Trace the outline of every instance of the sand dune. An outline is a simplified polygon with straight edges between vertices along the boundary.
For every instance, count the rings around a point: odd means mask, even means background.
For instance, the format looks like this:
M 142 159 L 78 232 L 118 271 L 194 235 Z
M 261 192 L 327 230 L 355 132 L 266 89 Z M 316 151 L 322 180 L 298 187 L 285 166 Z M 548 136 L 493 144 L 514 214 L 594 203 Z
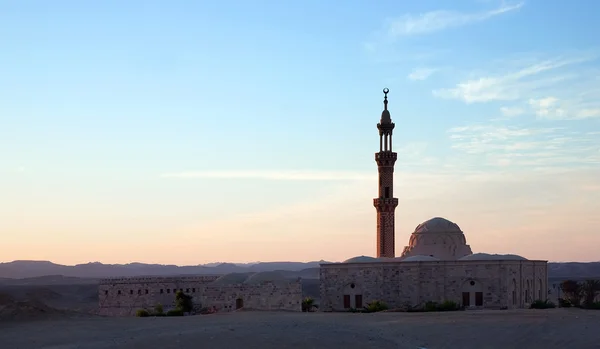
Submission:
M 0 321 L 7 322 L 21 321 L 45 318 L 44 319 L 52 318 L 65 314 L 65 312 L 48 306 L 44 303 L 38 300 L 16 300 L 10 296 L 5 294 L 0 294 Z

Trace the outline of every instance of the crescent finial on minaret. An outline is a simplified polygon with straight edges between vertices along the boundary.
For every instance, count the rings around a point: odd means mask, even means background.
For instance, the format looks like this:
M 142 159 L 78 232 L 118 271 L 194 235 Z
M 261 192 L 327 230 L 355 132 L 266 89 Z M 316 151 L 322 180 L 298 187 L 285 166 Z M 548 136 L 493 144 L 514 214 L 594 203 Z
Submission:
M 384 88 L 383 90 L 384 96 L 384 110 L 387 110 L 387 103 L 388 105 L 387 94 L 389 93 L 389 89 L 388 88 Z
M 384 95 L 384 110 L 382 111 L 380 123 L 382 125 L 391 125 L 392 123 L 390 113 L 388 109 L 388 103 L 387 94 L 389 93 L 389 89 L 384 87 L 383 91 Z

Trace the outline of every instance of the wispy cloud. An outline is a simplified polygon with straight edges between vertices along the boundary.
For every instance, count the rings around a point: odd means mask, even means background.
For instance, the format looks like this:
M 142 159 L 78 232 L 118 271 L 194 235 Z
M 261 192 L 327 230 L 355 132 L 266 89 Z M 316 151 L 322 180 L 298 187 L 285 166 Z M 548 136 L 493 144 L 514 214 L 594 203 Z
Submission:
M 416 81 L 420 81 L 428 79 L 429 77 L 435 73 L 438 69 L 434 68 L 417 68 L 412 71 L 407 77 L 409 80 Z
M 456 127 L 448 130 L 453 148 L 468 157 L 471 161 L 479 166 L 497 167 L 558 169 L 562 169 L 575 166 L 583 167 L 600 165 L 600 140 L 583 132 L 573 131 L 562 128 L 525 128 L 489 125 L 469 125 L 471 126 Z
M 213 179 L 246 179 L 282 181 L 372 181 L 377 179 L 377 171 L 376 164 L 373 163 L 371 170 L 365 171 L 321 170 L 247 170 L 243 169 L 235 170 L 213 170 L 172 172 L 160 174 L 160 178 L 192 179 L 194 178 Z M 438 162 L 438 158 L 432 156 L 427 142 L 398 142 L 401 144 L 396 144 L 394 150 L 402 160 L 402 165 L 414 170 L 422 170 Z
M 162 174 L 161 177 L 166 178 L 173 178 L 188 179 L 193 178 L 216 179 L 253 179 L 268 180 L 291 181 L 352 181 L 371 180 L 376 179 L 376 173 L 346 172 L 348 171 L 322 171 L 306 170 L 288 171 L 236 170 L 230 171 L 188 171 Z
M 418 62 L 422 64 L 423 61 L 446 55 L 453 51 L 446 48 L 434 48 L 427 46 L 411 45 L 410 48 L 394 45 L 399 39 L 412 36 L 430 34 L 444 30 L 484 21 L 503 14 L 515 11 L 524 6 L 524 2 L 508 4 L 502 2 L 502 6 L 485 11 L 475 12 L 465 12 L 449 10 L 439 10 L 416 14 L 409 13 L 386 19 L 381 27 L 373 32 L 370 39 L 363 43 L 364 51 L 378 64 L 386 64 L 404 62 Z
M 463 12 L 443 10 L 433 11 L 416 15 L 410 14 L 406 14 L 391 21 L 388 25 L 388 35 L 391 37 L 396 37 L 427 34 L 454 27 L 462 26 L 478 22 L 484 21 L 493 17 L 520 9 L 525 4 L 523 2 L 510 5 L 503 5 L 498 8 L 492 10 L 481 12 Z
M 537 117 L 541 119 L 560 120 L 571 119 L 571 120 L 592 118 L 596 118 L 600 117 L 600 103 L 595 102 L 589 103 L 587 107 L 575 101 L 562 101 L 555 97 L 548 97 L 537 99 L 529 99 L 529 104 Z
M 548 77 L 549 76 L 543 76 L 536 79 L 533 78 L 549 71 L 568 66 L 589 61 L 595 58 L 591 56 L 577 58 L 548 60 L 524 67 L 517 71 L 499 75 L 485 76 L 458 83 L 455 87 L 435 90 L 432 92 L 435 96 L 448 99 L 458 99 L 468 103 L 517 100 L 529 96 L 534 90 L 556 84 L 570 78 L 577 77 L 573 74 L 566 74 Z
M 518 116 L 524 113 L 525 112 L 523 108 L 515 107 L 501 107 L 500 110 L 503 116 L 510 118 Z
M 591 89 L 595 84 L 595 74 L 589 74 L 581 64 L 596 60 L 599 55 L 586 53 L 573 57 L 561 57 L 530 63 L 515 70 L 497 74 L 489 74 L 457 83 L 454 87 L 434 90 L 433 95 L 440 98 L 460 100 L 468 104 L 507 101 L 515 102 L 513 106 L 500 108 L 501 113 L 508 118 L 527 113 L 533 114 L 542 119 L 582 119 L 600 117 L 600 92 Z
M 397 175 L 397 191 L 401 209 L 397 210 L 397 240 L 405 243 L 418 223 L 435 216 L 447 217 L 460 225 L 474 249 L 492 253 L 515 253 L 534 259 L 568 259 L 589 260 L 597 256 L 594 249 L 600 239 L 596 236 L 587 237 L 578 231 L 572 233 L 579 239 L 586 239 L 586 243 L 568 247 L 549 254 L 552 246 L 560 242 L 572 221 L 579 221 L 585 228 L 597 226 L 600 221 L 597 214 L 598 171 L 568 171 L 563 175 L 528 170 L 518 175 L 490 174 L 466 176 L 417 174 L 409 176 Z M 299 236 L 305 236 L 310 241 L 317 239 L 324 242 L 315 248 L 307 248 L 313 252 L 300 258 L 323 259 L 343 260 L 355 255 L 372 254 L 374 249 L 372 235 L 365 233 L 373 229 L 372 221 L 375 213 L 370 203 L 374 194 L 373 183 L 353 182 L 334 188 L 324 196 L 318 196 L 294 205 L 281 205 L 249 211 L 243 216 L 228 216 L 211 220 L 200 220 L 177 234 L 194 239 L 204 232 L 221 234 L 232 241 L 263 242 L 267 248 L 260 250 L 260 255 L 248 249 L 232 251 L 219 239 L 205 239 L 211 252 L 220 259 L 240 258 L 253 260 L 268 258 L 274 260 L 290 257 L 273 246 L 292 242 Z M 333 250 L 325 248 L 338 243 L 342 235 L 346 242 L 343 249 Z M 537 240 L 544 242 L 545 251 L 527 247 L 535 245 Z M 525 239 L 527 243 L 514 246 L 513 239 Z M 286 234 L 281 234 L 281 225 L 286 227 Z M 595 245 L 588 242 L 594 239 Z
M 549 114 L 563 116 L 565 111 L 555 104 L 559 100 L 554 97 L 547 97 L 540 99 L 530 99 L 529 103 L 535 111 L 536 115 L 544 117 L 551 115 Z

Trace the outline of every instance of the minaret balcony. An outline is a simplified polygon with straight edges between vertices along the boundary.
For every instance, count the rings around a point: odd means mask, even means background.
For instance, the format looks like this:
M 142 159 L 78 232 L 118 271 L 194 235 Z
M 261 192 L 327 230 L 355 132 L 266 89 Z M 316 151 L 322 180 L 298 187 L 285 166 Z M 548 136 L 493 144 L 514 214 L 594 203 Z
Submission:
M 385 132 L 391 133 L 395 127 L 395 124 L 390 121 L 391 122 L 381 122 L 377 124 L 377 127 L 380 131 Z
M 397 207 L 398 203 L 398 199 L 396 198 L 377 198 L 373 199 L 373 205 L 376 207 Z
M 381 160 L 396 161 L 397 159 L 397 154 L 396 152 L 388 151 L 380 151 L 382 152 L 375 153 L 375 160 L 377 161 Z

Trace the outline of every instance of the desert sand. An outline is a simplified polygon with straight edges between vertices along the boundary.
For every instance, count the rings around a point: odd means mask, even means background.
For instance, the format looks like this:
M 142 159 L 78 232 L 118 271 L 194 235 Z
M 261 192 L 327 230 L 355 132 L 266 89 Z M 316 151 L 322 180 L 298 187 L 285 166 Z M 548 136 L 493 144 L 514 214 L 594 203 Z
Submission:
M 444 348 L 462 349 L 503 348 L 575 348 L 579 349 L 600 348 L 600 311 L 575 309 L 519 310 L 485 310 L 438 313 L 413 313 L 387 312 L 371 314 L 351 313 L 318 313 L 258 312 L 249 311 L 180 317 L 144 318 L 114 318 L 97 316 L 97 284 L 69 285 L 39 285 L 29 284 L 0 287 L 0 349 L 50 348 L 54 349 L 79 348 L 263 348 L 425 348 L 429 349 Z M 304 285 L 306 296 L 318 295 L 318 283 Z
M 242 312 L 167 318 L 109 318 L 90 315 L 73 317 L 62 313 L 54 317 L 25 321 L 0 322 L 0 347 L 5 348 L 66 348 L 262 348 L 429 348 L 539 348 L 543 349 L 560 348 L 600 348 L 600 333 L 597 328 L 600 323 L 600 312 L 575 309 L 550 309 L 546 310 L 468 311 L 439 313 L 406 313 L 388 312 L 371 314 L 349 313 L 322 313 Z

